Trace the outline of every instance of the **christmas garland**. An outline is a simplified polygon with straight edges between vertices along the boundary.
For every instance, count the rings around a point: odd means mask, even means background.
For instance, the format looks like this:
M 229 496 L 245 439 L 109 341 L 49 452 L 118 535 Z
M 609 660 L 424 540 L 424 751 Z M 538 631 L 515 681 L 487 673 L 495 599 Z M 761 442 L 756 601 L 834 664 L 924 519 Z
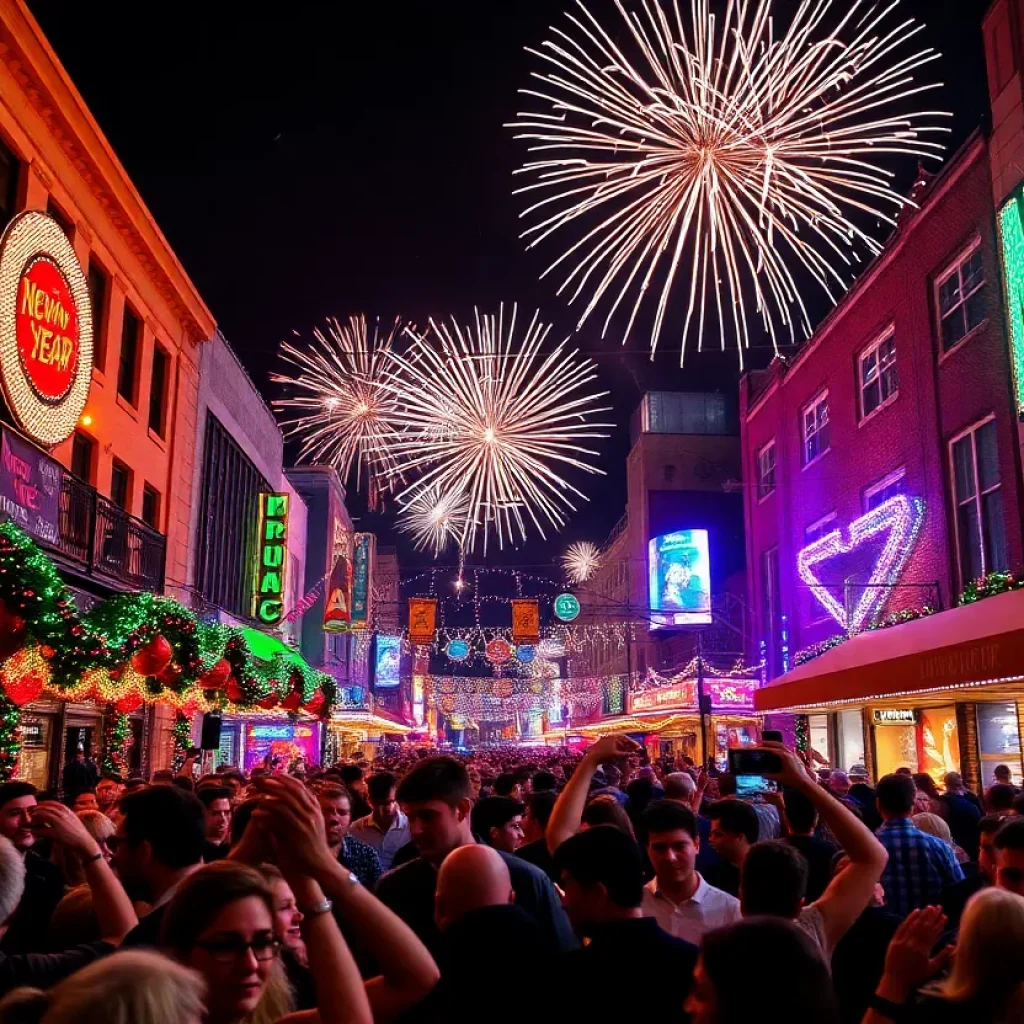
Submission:
M 1008 571 L 991 572 L 976 579 L 967 584 L 960 596 L 958 603 L 964 605 L 1024 587 L 1024 577 Z
M 31 702 L 46 688 L 61 697 L 81 699 L 92 696 L 110 703 L 124 716 L 148 701 L 163 700 L 194 711 L 204 708 L 270 709 L 328 715 L 337 698 L 337 685 L 331 676 L 314 670 L 296 652 L 281 652 L 266 663 L 253 656 L 240 629 L 201 623 L 192 611 L 170 598 L 145 593 L 117 594 L 80 617 L 72 596 L 52 563 L 23 531 L 12 523 L 0 523 L 0 685 L 16 705 Z
M 794 666 L 801 666 L 851 639 L 849 634 L 837 634 L 797 652 L 794 657 Z M 891 614 L 885 618 L 867 628 L 864 632 L 885 629 L 935 614 L 935 609 L 930 606 L 926 606 L 920 609 L 905 609 Z
M 17 706 L 4 694 L 0 692 L 0 782 L 10 781 L 16 773 L 20 749 L 19 711 Z
M 124 779 L 127 775 L 129 753 L 133 738 L 129 715 L 119 714 L 113 705 L 108 705 L 104 717 L 104 741 L 101 767 L 104 775 L 111 775 Z
M 172 731 L 173 742 L 172 769 L 175 773 L 179 771 L 185 761 L 188 750 L 192 746 L 191 725 L 190 719 L 179 711 L 176 715 Z

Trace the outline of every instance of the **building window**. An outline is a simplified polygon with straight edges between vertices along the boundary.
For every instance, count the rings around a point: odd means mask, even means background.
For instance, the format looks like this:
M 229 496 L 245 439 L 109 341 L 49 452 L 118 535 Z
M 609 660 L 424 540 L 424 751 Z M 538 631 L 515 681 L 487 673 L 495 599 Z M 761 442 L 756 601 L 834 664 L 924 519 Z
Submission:
M 93 318 L 93 366 L 103 369 L 106 351 L 106 303 L 108 290 L 106 274 L 91 255 L 87 278 Z
M 142 520 L 153 529 L 159 530 L 160 498 L 160 493 L 151 485 L 147 483 L 143 487 L 142 506 Z
M 774 439 L 759 450 L 757 456 L 758 482 L 758 499 L 762 500 L 772 493 L 776 487 L 776 445 Z
M 18 186 L 20 174 L 20 164 L 18 160 L 8 147 L 0 140 L 0 227 L 5 226 L 13 216 L 16 210 Z
M 837 512 L 831 512 L 805 528 L 805 546 L 809 545 L 819 540 L 833 531 L 835 522 L 837 518 Z
M 208 413 L 204 432 L 202 481 L 199 502 L 201 513 L 195 557 L 196 590 L 206 601 L 238 617 L 250 617 L 259 493 L 274 490 L 241 448 L 212 413 Z
M 954 495 L 957 511 L 957 537 L 961 582 L 965 583 L 987 573 L 1007 569 L 1008 565 L 995 420 L 988 420 L 951 442 Z
M 891 330 L 887 335 L 875 342 L 862 353 L 859 360 L 859 383 L 861 399 L 861 418 L 866 418 L 898 395 L 898 375 L 896 363 L 895 334 Z
M 829 424 L 828 391 L 822 393 L 805 408 L 802 415 L 803 459 L 805 467 L 828 452 L 830 447 Z
M 906 492 L 906 477 L 905 468 L 901 467 L 864 491 L 864 511 L 869 512 L 883 504 L 890 499 Z
M 112 463 L 110 494 L 110 498 L 113 503 L 126 511 L 130 512 L 131 471 L 127 466 L 115 458 Z
M 986 315 L 984 288 L 985 276 L 980 241 L 940 277 L 937 285 L 938 309 L 943 350 L 948 351 L 967 335 L 972 329 L 982 322 Z
M 47 213 L 60 227 L 69 240 L 72 240 L 74 236 L 74 224 L 70 217 L 57 205 L 52 196 L 49 196 L 47 202 Z
M 168 372 L 170 360 L 168 354 L 157 344 L 154 348 L 149 405 L 149 429 L 160 437 L 165 437 L 165 419 Z
M 72 474 L 81 480 L 91 484 L 93 476 L 93 468 L 96 445 L 95 441 L 87 435 L 77 431 L 73 438 L 72 446 L 71 469 Z
M 126 303 L 124 309 L 119 360 L 117 389 L 119 394 L 134 407 L 137 402 L 138 362 L 141 322 Z

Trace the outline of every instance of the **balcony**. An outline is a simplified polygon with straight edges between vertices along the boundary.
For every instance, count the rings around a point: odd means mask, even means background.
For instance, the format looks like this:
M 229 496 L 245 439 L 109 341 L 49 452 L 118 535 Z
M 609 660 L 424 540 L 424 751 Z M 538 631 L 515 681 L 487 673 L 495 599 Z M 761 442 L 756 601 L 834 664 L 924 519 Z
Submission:
M 0 470 L 0 519 L 13 521 L 33 537 L 62 567 L 116 589 L 163 591 L 166 537 L 121 509 L 8 427 L 3 425 Z

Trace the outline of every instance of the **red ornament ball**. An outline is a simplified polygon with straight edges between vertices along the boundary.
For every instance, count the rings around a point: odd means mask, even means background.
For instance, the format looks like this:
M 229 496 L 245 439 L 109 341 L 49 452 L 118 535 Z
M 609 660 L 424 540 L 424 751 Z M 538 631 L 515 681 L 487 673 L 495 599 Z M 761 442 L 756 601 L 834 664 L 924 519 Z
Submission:
M 220 690 L 225 688 L 231 674 L 231 664 L 223 658 L 218 661 L 199 678 L 199 683 L 203 688 L 213 690 Z
M 168 640 L 161 634 L 155 637 L 135 654 L 131 661 L 132 667 L 140 674 L 146 676 L 156 675 L 169 665 L 173 656 L 173 650 Z
M 256 702 L 259 707 L 268 710 L 272 709 L 278 706 L 280 698 L 277 693 L 272 693 L 261 699 Z
M 226 681 L 225 686 L 225 694 L 228 700 L 235 703 L 244 702 L 245 696 L 238 679 L 231 674 Z
M 182 667 L 173 661 L 155 675 L 156 680 L 161 684 L 168 687 L 172 687 L 176 685 L 182 676 Z
M 9 699 L 17 706 L 23 706 L 30 703 L 39 698 L 44 688 L 44 678 L 39 672 L 30 672 L 15 679 L 10 679 L 6 681 L 5 691 Z

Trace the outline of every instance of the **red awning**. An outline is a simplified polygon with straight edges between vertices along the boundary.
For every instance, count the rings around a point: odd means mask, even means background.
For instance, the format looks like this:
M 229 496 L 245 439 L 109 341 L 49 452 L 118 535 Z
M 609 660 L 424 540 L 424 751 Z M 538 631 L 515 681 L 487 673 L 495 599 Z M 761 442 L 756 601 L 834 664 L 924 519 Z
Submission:
M 764 713 L 935 692 L 962 687 L 977 687 L 1024 680 L 1024 590 L 1017 590 L 893 627 L 862 633 L 781 677 L 755 693 L 755 710 Z

